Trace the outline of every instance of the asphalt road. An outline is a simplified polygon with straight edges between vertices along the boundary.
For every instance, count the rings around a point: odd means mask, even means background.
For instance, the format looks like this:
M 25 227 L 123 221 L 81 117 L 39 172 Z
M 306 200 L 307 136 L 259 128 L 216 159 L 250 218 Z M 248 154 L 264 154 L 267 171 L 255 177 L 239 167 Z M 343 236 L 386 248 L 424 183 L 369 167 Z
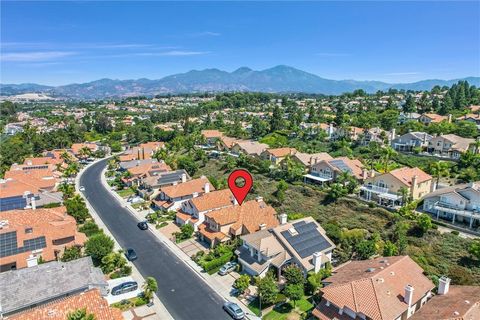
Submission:
M 86 188 L 84 193 L 88 200 L 116 239 L 123 248 L 134 248 L 138 256 L 134 263 L 137 268 L 144 277 L 152 276 L 157 280 L 159 288 L 157 294 L 174 319 L 195 319 L 204 320 L 229 319 L 228 315 L 222 310 L 223 299 L 214 291 L 191 269 L 174 254 L 149 231 L 142 231 L 136 226 L 137 221 L 126 208 L 119 204 L 116 200 L 103 185 L 100 180 L 101 173 L 106 164 L 106 159 L 93 165 L 86 170 L 80 180 L 80 184 Z

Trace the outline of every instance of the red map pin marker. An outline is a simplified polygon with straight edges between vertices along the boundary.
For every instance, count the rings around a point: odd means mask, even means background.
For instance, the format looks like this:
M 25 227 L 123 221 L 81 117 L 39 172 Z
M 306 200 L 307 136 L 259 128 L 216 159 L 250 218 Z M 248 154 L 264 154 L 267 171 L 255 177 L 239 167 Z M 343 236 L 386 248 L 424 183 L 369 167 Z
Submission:
M 237 169 L 232 172 L 228 178 L 228 185 L 235 198 L 240 205 L 242 204 L 253 185 L 253 179 L 251 175 L 247 170 L 241 169 Z M 240 187 L 236 184 L 237 180 L 244 179 L 244 185 Z

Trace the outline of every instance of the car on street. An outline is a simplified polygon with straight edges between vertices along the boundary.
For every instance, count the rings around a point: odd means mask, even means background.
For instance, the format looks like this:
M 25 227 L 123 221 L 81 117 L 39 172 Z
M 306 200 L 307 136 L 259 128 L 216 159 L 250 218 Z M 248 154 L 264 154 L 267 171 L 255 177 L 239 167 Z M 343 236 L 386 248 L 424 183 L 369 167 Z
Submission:
M 85 190 L 85 187 L 84 186 L 80 186 L 79 190 L 82 192 L 86 191 Z
M 218 272 L 219 275 L 225 275 L 235 270 L 237 263 L 235 262 L 228 262 L 222 266 Z
M 146 221 L 140 221 L 142 222 L 138 222 L 137 225 L 139 229 L 143 230 L 147 230 L 148 228 L 148 222 Z
M 128 248 L 125 253 L 126 258 L 130 261 L 136 260 L 138 258 L 136 253 L 134 249 L 132 248 Z
M 228 301 L 227 301 L 223 304 L 223 308 L 233 319 L 238 320 L 242 319 L 246 316 L 245 315 L 242 309 L 235 303 Z
M 114 287 L 111 292 L 112 295 L 115 296 L 129 292 L 130 292 L 134 291 L 138 289 L 138 283 L 133 281 L 128 281 L 130 282 L 125 282 L 121 284 Z

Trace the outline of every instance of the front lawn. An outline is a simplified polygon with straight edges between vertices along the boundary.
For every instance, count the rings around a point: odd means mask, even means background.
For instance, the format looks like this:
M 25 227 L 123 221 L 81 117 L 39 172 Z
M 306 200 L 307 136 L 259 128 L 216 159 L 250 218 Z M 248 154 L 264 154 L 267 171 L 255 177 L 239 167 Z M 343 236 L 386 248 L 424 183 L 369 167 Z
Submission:
M 118 190 L 117 192 L 122 198 L 126 198 L 130 196 L 135 194 L 135 191 L 130 188 L 128 188 L 126 189 Z
M 262 318 L 266 320 L 272 319 L 278 320 L 291 319 L 302 319 L 301 314 L 309 311 L 315 307 L 311 302 L 311 298 L 304 297 L 302 300 L 296 301 L 296 308 L 292 300 L 279 306 L 274 308 L 274 309 Z

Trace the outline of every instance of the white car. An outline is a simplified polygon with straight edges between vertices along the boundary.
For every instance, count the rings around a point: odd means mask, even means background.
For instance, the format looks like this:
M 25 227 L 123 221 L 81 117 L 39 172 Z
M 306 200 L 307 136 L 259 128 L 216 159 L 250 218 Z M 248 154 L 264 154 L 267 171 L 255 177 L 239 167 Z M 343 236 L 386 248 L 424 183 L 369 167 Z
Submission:
M 79 190 L 82 192 L 86 191 L 85 190 L 85 187 L 84 186 L 80 186 Z

